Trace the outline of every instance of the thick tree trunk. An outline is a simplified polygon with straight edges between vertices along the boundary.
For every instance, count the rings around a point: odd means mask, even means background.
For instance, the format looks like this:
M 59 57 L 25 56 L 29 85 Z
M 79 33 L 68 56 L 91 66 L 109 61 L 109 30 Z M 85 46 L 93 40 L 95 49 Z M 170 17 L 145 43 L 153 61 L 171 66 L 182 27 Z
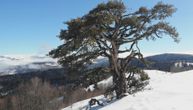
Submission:
M 117 76 L 116 72 L 113 76 L 113 81 L 115 85 L 115 90 L 117 99 L 122 98 L 124 95 L 125 97 L 125 93 L 127 92 L 127 84 L 126 77 L 124 73 L 121 73 L 120 76 Z
M 119 63 L 122 63 L 118 61 L 118 48 L 119 48 L 116 44 L 116 43 L 112 41 L 111 44 L 112 44 L 111 57 L 109 57 L 110 66 L 112 70 L 113 76 L 113 81 L 115 85 L 115 90 L 117 98 L 122 98 L 125 94 L 127 91 L 127 85 L 125 73 L 122 70 L 121 64 Z

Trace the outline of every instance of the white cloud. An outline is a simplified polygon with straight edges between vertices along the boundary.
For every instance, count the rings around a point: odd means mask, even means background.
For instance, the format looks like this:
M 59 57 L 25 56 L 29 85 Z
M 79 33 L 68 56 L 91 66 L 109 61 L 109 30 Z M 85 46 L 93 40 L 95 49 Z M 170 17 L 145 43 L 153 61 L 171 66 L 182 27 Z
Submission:
M 45 43 L 46 44 L 42 44 L 39 48 L 38 52 L 36 53 L 39 55 L 43 55 L 48 54 L 51 49 L 52 49 L 54 48 L 50 45 Z

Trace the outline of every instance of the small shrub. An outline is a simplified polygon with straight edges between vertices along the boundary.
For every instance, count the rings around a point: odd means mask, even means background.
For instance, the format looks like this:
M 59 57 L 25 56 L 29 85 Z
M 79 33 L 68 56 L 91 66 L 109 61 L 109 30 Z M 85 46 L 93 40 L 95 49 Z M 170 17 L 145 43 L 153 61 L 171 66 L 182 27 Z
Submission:
M 133 74 L 132 78 L 131 76 L 130 79 L 128 81 L 128 93 L 131 94 L 135 93 L 135 92 L 143 90 L 144 88 L 149 82 L 148 83 L 149 78 L 148 74 L 147 74 L 144 72 L 139 72 L 141 73 Z

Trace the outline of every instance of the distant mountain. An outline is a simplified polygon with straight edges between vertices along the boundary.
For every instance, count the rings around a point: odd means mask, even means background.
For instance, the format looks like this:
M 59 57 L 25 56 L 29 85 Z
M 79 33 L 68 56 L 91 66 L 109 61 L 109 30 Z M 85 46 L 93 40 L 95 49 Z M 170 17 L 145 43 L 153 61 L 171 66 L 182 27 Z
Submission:
M 15 57 L 5 56 L 0 56 L 0 76 L 4 75 L 19 74 L 27 73 L 37 71 L 45 71 L 45 70 L 61 68 L 55 59 L 53 59 L 47 56 L 19 56 Z M 164 71 L 173 72 L 177 72 L 189 70 L 193 69 L 193 55 L 183 54 L 161 54 L 159 55 L 149 56 L 144 59 L 147 61 L 148 61 L 148 66 L 146 66 L 140 62 L 139 62 L 135 60 L 130 64 L 133 65 L 147 69 L 154 69 Z M 95 64 L 89 65 L 89 68 L 93 68 L 103 66 L 108 66 L 108 61 L 106 58 L 102 57 L 101 57 L 97 59 L 92 62 Z
M 162 54 L 150 56 L 143 58 L 147 61 L 147 65 L 145 65 L 141 62 L 136 59 L 129 63 L 129 65 L 134 66 L 140 67 L 146 69 L 158 70 L 170 72 L 179 72 L 183 71 L 192 70 L 193 68 L 193 55 L 185 54 L 169 54 L 165 53 L 167 54 Z M 101 67 L 108 66 L 108 62 L 107 58 L 106 58 L 101 57 L 93 62 L 95 63 L 89 66 L 91 68 L 97 67 Z
M 145 68 L 150 69 L 154 69 L 163 71 L 174 72 L 179 72 L 183 71 L 192 70 L 193 68 L 193 55 L 183 54 L 159 54 L 161 55 L 157 55 L 146 57 L 145 59 L 149 62 L 149 66 Z

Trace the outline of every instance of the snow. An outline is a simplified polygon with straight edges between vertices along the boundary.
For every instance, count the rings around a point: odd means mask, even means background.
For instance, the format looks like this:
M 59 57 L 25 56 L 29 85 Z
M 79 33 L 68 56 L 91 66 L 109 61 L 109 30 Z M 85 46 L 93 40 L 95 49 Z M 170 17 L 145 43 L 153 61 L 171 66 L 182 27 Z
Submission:
M 193 63 L 191 63 L 187 62 L 188 67 L 189 66 L 193 66 Z
M 105 89 L 112 86 L 113 84 L 113 78 L 111 77 L 109 78 L 99 82 L 97 85 L 98 85 L 98 88 L 103 89 Z
M 97 85 L 99 89 L 103 89 L 103 90 L 107 88 L 112 86 L 113 84 L 113 78 L 111 77 L 108 78 L 103 80 L 97 83 Z M 94 91 L 95 87 L 94 89 L 94 84 L 93 84 L 89 86 L 84 90 L 89 91 Z
M 133 95 L 129 95 L 119 100 L 117 100 L 111 103 L 101 107 L 96 105 L 90 110 L 191 110 L 193 107 L 193 87 L 192 89 L 193 81 L 193 71 L 187 71 L 173 74 L 155 70 L 146 70 L 151 79 L 149 85 L 144 89 L 146 90 L 137 93 Z M 85 109 L 88 105 L 88 103 L 89 99 L 82 101 L 76 103 L 69 107 L 67 107 L 61 110 L 85 110 Z M 98 96 L 100 97 L 96 97 L 97 99 L 104 100 L 103 96 Z
M 88 69 L 90 69 L 98 67 L 104 67 L 108 65 L 108 59 L 104 57 L 100 56 L 98 58 L 93 60 L 92 63 L 94 64 L 88 65 Z
M 186 61 L 182 62 L 177 62 L 173 65 L 176 67 L 183 67 L 184 65 L 189 66 L 193 66 L 193 63 L 189 62 L 184 62 Z

